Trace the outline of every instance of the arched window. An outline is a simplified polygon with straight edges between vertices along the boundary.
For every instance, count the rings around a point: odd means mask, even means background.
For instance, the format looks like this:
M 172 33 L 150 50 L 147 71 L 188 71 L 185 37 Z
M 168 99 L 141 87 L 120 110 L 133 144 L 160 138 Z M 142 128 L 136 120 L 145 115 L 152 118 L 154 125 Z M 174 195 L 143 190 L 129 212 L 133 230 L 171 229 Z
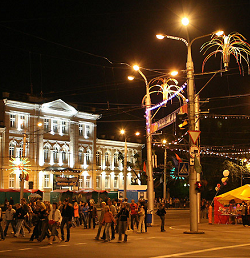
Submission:
M 45 146 L 44 149 L 44 162 L 49 162 L 49 154 L 50 150 L 49 146 Z
M 9 145 L 9 156 L 10 158 L 15 156 L 14 155 L 15 153 L 14 154 L 15 150 L 15 145 L 12 141 Z
M 90 164 L 90 157 L 91 151 L 89 149 L 87 150 L 85 156 L 86 154 L 86 164 Z
M 57 146 L 55 146 L 53 152 L 53 159 L 54 163 L 58 163 L 59 159 L 59 147 Z
M 80 165 L 81 164 L 83 164 L 83 150 L 80 148 L 78 152 L 78 157 Z

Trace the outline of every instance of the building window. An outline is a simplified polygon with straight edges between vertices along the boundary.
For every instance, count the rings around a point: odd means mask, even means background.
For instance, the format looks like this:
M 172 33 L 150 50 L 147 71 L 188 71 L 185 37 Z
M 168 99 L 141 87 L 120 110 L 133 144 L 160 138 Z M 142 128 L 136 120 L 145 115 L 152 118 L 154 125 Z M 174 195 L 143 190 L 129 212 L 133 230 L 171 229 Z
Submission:
M 114 166 L 117 167 L 118 167 L 118 153 L 114 153 Z
M 49 119 L 44 119 L 44 131 L 47 132 L 49 131 Z
M 67 154 L 65 150 L 63 150 L 62 153 L 62 162 L 65 163 L 67 162 Z
M 110 165 L 109 158 L 109 154 L 107 151 L 105 154 L 105 166 L 109 166 Z
M 114 178 L 114 188 L 119 188 L 119 182 L 118 184 L 119 180 L 119 178 L 120 177 L 116 176 Z
M 54 133 L 58 133 L 58 121 L 57 120 L 53 120 L 53 131 Z
M 55 148 L 53 152 L 53 159 L 54 163 L 58 163 L 58 152 L 59 154 L 58 148 Z
M 67 132 L 67 125 L 66 121 L 62 121 L 62 133 L 66 134 Z
M 110 176 L 105 176 L 105 188 L 110 188 Z
M 87 165 L 90 164 L 90 150 L 87 150 L 86 155 L 86 163 Z
M 80 149 L 78 153 L 79 159 L 79 163 L 82 164 L 83 164 L 83 151 Z
M 101 177 L 100 176 L 96 176 L 96 188 L 101 188 Z
M 16 115 L 12 114 L 10 116 L 10 127 L 15 128 L 16 119 Z
M 90 137 L 90 125 L 85 125 L 85 137 L 88 138 Z
M 78 184 L 79 188 L 83 188 L 83 179 L 81 178 L 79 178 L 79 180 Z
M 49 148 L 47 145 L 44 149 L 44 162 L 48 162 L 49 160 Z
M 49 179 L 50 175 L 44 175 L 44 188 L 48 188 L 49 186 L 49 182 L 50 180 Z
M 14 188 L 15 186 L 15 174 L 10 174 L 9 177 L 9 188 Z
M 23 154 L 23 149 L 24 148 L 21 147 L 17 148 L 16 158 L 17 157 L 18 158 L 22 158 Z
M 12 143 L 10 143 L 9 148 L 9 155 L 10 159 L 12 157 L 14 157 L 15 145 Z
M 86 179 L 86 186 L 85 184 L 86 188 L 90 188 L 90 176 L 87 176 Z
M 96 166 L 101 166 L 101 153 L 100 152 L 96 152 Z
M 83 136 L 83 124 L 79 124 L 79 136 Z

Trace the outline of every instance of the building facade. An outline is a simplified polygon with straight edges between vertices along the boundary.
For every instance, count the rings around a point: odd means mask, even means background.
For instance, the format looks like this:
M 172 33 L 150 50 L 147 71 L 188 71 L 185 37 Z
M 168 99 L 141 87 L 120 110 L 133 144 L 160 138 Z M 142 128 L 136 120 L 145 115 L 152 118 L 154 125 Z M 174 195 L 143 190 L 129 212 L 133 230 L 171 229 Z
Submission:
M 17 160 L 23 157 L 28 158 L 29 164 L 29 175 L 25 183 L 25 189 L 39 189 L 48 193 L 55 190 L 60 189 L 78 190 L 87 189 L 115 191 L 123 188 L 123 165 L 122 161 L 119 157 L 120 153 L 124 153 L 125 143 L 120 141 L 104 140 L 96 139 L 96 121 L 101 117 L 98 115 L 78 111 L 75 107 L 66 103 L 60 99 L 42 104 L 29 103 L 11 100 L 7 99 L 3 99 L 0 106 L 2 123 L 0 129 L 1 153 L 0 164 L 1 168 L 0 175 L 0 187 L 4 189 L 20 187 L 20 171 L 12 168 L 10 160 L 13 158 Z M 127 179 L 129 185 L 139 171 L 138 163 L 141 159 L 142 144 L 132 143 L 127 142 L 128 155 L 127 159 L 132 165 L 128 168 Z

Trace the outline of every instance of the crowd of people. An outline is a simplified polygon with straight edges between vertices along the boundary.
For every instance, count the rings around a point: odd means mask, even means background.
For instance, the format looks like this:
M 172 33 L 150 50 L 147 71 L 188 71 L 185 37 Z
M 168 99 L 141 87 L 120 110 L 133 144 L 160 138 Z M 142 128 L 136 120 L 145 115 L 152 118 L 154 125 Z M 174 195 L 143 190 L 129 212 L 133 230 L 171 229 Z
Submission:
M 28 204 L 24 197 L 19 204 L 14 205 L 6 201 L 4 217 L 0 208 L 0 220 L 5 219 L 5 224 L 4 231 L 0 222 L 0 227 L 1 241 L 8 235 L 8 229 L 11 224 L 14 237 L 25 237 L 25 228 L 31 234 L 29 240 L 32 241 L 35 239 L 40 242 L 47 238 L 48 244 L 52 244 L 55 240 L 69 242 L 70 240 L 70 231 L 71 227 L 78 227 L 82 226 L 84 229 L 91 228 L 95 229 L 98 224 L 97 234 L 94 240 L 101 240 L 108 242 L 115 239 L 115 234 L 118 233 L 118 242 L 122 241 L 127 242 L 129 232 L 133 232 L 142 233 L 147 232 L 147 205 L 145 201 L 141 200 L 137 203 L 133 200 L 129 204 L 127 199 L 123 200 L 113 201 L 109 198 L 105 201 L 101 201 L 101 209 L 98 216 L 97 209 L 93 199 L 86 202 L 79 201 L 79 203 L 75 201 L 71 202 L 66 198 L 63 202 L 54 203 L 33 199 Z M 164 232 L 165 205 L 161 205 L 156 214 L 160 216 L 162 222 L 161 231 Z M 66 238 L 65 235 L 65 228 L 66 230 Z

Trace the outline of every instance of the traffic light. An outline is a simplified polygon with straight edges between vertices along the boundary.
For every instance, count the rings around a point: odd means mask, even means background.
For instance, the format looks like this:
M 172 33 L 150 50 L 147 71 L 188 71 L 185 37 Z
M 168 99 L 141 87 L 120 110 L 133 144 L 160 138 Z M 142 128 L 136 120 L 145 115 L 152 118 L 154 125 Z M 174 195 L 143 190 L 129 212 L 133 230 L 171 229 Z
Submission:
M 199 192 L 203 191 L 202 190 L 202 183 L 199 181 L 198 180 L 195 184 L 196 188 L 195 189 Z
M 179 137 L 184 133 L 183 130 L 187 128 L 188 122 L 187 114 L 177 114 L 176 119 L 176 133 L 177 137 Z

